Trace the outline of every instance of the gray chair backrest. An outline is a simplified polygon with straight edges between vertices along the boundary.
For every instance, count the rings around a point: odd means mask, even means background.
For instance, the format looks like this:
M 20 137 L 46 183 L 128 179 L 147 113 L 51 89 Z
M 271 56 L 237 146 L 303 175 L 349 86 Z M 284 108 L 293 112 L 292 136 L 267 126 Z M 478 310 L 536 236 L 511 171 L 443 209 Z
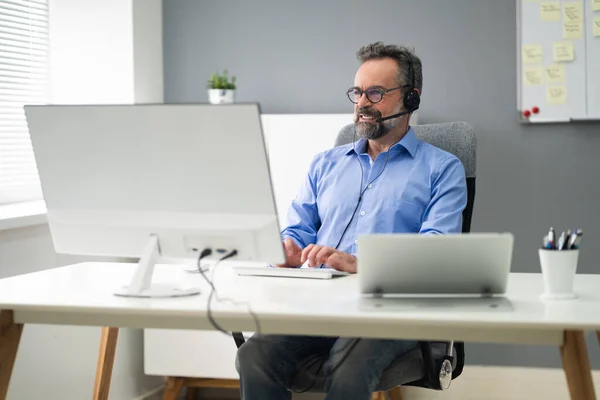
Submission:
M 473 126 L 465 122 L 450 122 L 446 123 L 439 123 L 411 126 L 417 138 L 434 146 L 453 154 L 460 159 L 464 166 L 467 178 L 474 178 L 476 175 L 476 139 Z M 335 141 L 335 146 L 351 143 L 354 139 L 354 124 L 349 124 L 342 128 Z

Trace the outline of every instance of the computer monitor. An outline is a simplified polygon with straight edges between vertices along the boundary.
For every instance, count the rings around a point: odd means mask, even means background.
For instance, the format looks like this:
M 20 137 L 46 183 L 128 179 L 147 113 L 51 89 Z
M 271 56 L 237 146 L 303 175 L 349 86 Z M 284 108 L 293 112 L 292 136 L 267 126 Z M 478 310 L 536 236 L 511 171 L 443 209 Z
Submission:
M 259 104 L 210 105 L 206 104 L 140 104 L 136 105 L 32 105 L 24 107 L 38 169 L 54 246 L 57 253 L 99 256 L 141 258 L 129 286 L 116 290 L 117 295 L 140 297 L 165 297 L 198 294 L 196 287 L 151 284 L 154 265 L 162 259 L 197 259 L 204 248 L 224 251 L 237 250 L 237 260 L 281 263 L 285 260 L 262 130 Z

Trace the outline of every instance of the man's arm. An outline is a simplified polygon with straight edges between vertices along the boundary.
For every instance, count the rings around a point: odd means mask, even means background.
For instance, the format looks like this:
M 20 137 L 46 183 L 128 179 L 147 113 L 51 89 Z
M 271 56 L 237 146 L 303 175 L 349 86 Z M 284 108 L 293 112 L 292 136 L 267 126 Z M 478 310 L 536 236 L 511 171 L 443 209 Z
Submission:
M 302 248 L 315 243 L 317 236 L 317 232 L 321 224 L 317 206 L 317 189 L 316 184 L 321 155 L 317 155 L 312 161 L 307 175 L 296 196 L 289 207 L 286 220 L 286 226 L 281 233 L 283 238 L 291 238 Z
M 423 234 L 437 234 L 458 233 L 462 232 L 462 213 L 466 206 L 467 202 L 467 192 L 465 172 L 462 163 L 456 157 L 449 157 L 441 163 L 434 177 L 431 200 L 425 211 L 420 233 Z

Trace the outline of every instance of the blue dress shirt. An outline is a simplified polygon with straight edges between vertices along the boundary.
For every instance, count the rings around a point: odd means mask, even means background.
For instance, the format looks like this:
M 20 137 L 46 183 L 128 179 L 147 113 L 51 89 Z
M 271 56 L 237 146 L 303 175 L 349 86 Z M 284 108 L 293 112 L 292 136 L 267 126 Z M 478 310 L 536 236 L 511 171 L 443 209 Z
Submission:
M 314 244 L 336 247 L 356 208 L 362 187 L 364 191 L 360 205 L 338 248 L 342 251 L 356 255 L 358 235 L 373 233 L 408 233 L 437 234 L 458 233 L 462 231 L 462 212 L 468 202 L 464 167 L 457 157 L 418 139 L 411 128 L 403 138 L 386 152 L 379 153 L 374 162 L 366 152 L 367 142 L 365 138 L 315 155 L 303 184 L 289 209 L 282 233 L 283 238 L 289 237 L 295 240 L 301 248 Z M 363 170 L 363 181 L 360 183 L 361 171 L 359 161 Z

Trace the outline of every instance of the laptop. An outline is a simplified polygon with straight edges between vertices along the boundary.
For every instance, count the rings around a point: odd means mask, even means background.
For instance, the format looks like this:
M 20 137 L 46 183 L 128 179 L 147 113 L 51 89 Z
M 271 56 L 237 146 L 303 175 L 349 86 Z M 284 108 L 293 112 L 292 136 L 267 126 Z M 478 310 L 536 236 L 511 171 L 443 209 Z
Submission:
M 464 234 L 430 235 L 408 234 L 370 234 L 358 236 L 358 276 L 360 292 L 364 297 L 405 296 L 441 295 L 486 297 L 505 294 L 512 260 L 514 237 L 511 233 L 470 233 Z

